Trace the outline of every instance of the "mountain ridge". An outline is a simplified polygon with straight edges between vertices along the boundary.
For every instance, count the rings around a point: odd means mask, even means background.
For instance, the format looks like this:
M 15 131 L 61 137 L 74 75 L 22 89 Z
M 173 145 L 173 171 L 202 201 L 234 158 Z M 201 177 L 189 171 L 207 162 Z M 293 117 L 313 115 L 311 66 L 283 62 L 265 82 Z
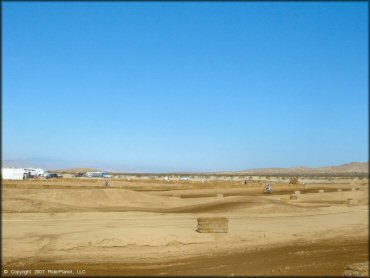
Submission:
M 181 174 L 190 174 L 194 173 L 203 174 L 275 174 L 322 174 L 329 173 L 327 174 L 356 173 L 369 173 L 369 162 L 352 162 L 339 165 L 320 167 L 307 167 L 303 166 L 282 168 L 284 167 L 257 168 L 238 171 L 226 171 L 192 172 L 185 172 Z M 16 167 L 25 168 L 29 167 L 51 169 L 56 172 L 73 173 L 91 171 L 104 171 L 120 173 L 134 173 L 135 171 L 111 171 L 107 169 L 102 169 L 106 167 L 69 167 L 71 168 L 64 167 L 57 160 L 41 161 L 34 161 L 26 159 L 22 160 L 2 160 L 2 167 Z M 159 172 L 156 174 L 170 174 L 175 172 Z M 140 174 L 144 174 L 147 172 L 140 172 Z
M 264 173 L 270 174 L 275 173 L 287 173 L 291 174 L 296 173 L 310 173 L 308 174 L 317 173 L 369 173 L 369 162 L 351 162 L 343 164 L 334 166 L 316 167 L 304 167 L 304 166 L 285 168 L 259 168 L 246 170 L 238 171 L 238 173 L 247 173 L 245 174 L 259 173 L 257 174 Z

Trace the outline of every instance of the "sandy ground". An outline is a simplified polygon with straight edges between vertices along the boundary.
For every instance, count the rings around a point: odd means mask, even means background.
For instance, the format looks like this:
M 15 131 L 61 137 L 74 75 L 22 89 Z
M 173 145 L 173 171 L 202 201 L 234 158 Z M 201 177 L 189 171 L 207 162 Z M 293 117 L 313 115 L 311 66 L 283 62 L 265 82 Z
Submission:
M 3 183 L 2 192 L 2 265 L 6 275 L 10 276 L 21 270 L 72 270 L 74 275 L 195 275 L 319 275 L 342 275 L 346 264 L 368 261 L 368 184 L 312 184 L 308 187 L 275 184 L 273 194 L 262 194 L 260 184 L 244 186 L 239 185 L 219 184 L 205 186 L 201 184 L 188 186 L 183 184 L 165 190 L 164 185 L 158 186 L 158 190 L 135 191 L 123 185 L 104 188 L 97 182 L 91 185 L 85 182 L 83 188 L 79 182 L 69 181 L 59 182 L 55 187 L 45 188 L 45 181 Z M 196 233 L 197 218 L 203 216 L 221 216 L 229 218 L 229 233 Z M 289 196 L 296 190 L 301 190 L 297 200 L 290 200 Z M 318 189 L 324 189 L 325 193 L 319 193 Z

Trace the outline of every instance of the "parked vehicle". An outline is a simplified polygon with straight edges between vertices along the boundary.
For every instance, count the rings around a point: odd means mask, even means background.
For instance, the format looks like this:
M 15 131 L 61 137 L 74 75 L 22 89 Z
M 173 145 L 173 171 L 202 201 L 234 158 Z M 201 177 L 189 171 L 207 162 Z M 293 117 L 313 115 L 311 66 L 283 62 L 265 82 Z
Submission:
M 86 174 L 86 176 L 91 178 L 92 177 L 96 177 L 111 178 L 111 174 L 110 176 L 107 172 L 102 172 L 98 171 L 96 172 L 86 172 L 85 176 Z
M 46 179 L 55 178 L 59 178 L 60 176 L 58 174 L 54 173 L 48 173 L 45 177 Z

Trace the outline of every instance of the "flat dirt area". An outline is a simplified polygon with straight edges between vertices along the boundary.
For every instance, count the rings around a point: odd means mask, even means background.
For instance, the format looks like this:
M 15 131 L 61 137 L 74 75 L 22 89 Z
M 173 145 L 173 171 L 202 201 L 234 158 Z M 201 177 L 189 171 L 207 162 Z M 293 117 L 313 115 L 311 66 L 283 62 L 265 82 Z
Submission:
M 40 270 L 62 271 L 58 275 L 98 275 L 177 276 L 218 275 L 225 276 L 244 275 L 285 276 L 289 275 L 304 276 L 342 275 L 347 264 L 368 261 L 368 182 L 332 183 L 328 184 L 290 185 L 282 183 L 273 183 L 273 194 L 262 194 L 263 184 L 255 182 L 246 184 L 222 182 L 208 183 L 183 182 L 173 183 L 149 181 L 142 182 L 112 181 L 111 188 L 104 188 L 104 180 L 63 179 L 59 180 L 3 181 L 2 190 L 2 267 L 4 276 L 15 276 L 19 271 Z M 228 233 L 197 233 L 197 217 L 228 217 Z M 290 199 L 290 195 L 298 190 L 297 199 Z

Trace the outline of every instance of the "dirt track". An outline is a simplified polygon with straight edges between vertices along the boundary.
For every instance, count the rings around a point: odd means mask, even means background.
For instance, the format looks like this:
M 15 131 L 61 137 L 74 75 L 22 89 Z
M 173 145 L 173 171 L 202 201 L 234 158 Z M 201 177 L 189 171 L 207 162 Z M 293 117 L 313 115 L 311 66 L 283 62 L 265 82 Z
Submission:
M 94 189 L 71 188 L 65 189 L 9 188 L 5 183 L 3 190 L 3 268 L 22 269 L 50 268 L 65 269 L 85 269 L 89 275 L 228 275 L 341 275 L 347 263 L 366 261 L 368 256 L 367 244 L 368 226 L 368 185 L 357 186 L 359 190 L 351 191 L 352 185 L 337 187 L 343 190 L 339 193 L 333 184 L 326 187 L 326 193 L 317 193 L 323 186 L 307 188 L 282 185 L 275 185 L 273 195 L 263 195 L 259 187 L 240 188 L 216 187 L 218 188 L 138 192 L 122 188 Z M 225 234 L 202 234 L 195 231 L 197 217 L 214 215 L 229 217 L 229 232 Z M 290 200 L 289 196 L 296 190 L 301 190 L 298 200 Z M 226 197 L 216 197 L 220 192 Z M 349 205 L 347 198 L 353 199 Z
M 73 270 L 75 274 L 79 270 L 87 270 L 86 275 L 107 276 L 150 276 L 154 275 L 163 276 L 200 276 L 209 275 L 213 276 L 217 275 L 228 276 L 285 276 L 289 275 L 304 276 L 310 275 L 317 276 L 341 276 L 344 270 L 344 266 L 349 263 L 368 260 L 368 243 L 366 239 L 361 240 L 355 240 L 309 243 L 298 243 L 286 245 L 282 247 L 278 247 L 249 251 L 240 252 L 228 255 L 219 255 L 197 256 L 190 258 L 179 259 L 175 262 L 157 264 L 149 263 L 80 263 L 82 262 L 63 264 L 45 262 L 41 262 L 23 265 L 23 269 L 58 269 Z

